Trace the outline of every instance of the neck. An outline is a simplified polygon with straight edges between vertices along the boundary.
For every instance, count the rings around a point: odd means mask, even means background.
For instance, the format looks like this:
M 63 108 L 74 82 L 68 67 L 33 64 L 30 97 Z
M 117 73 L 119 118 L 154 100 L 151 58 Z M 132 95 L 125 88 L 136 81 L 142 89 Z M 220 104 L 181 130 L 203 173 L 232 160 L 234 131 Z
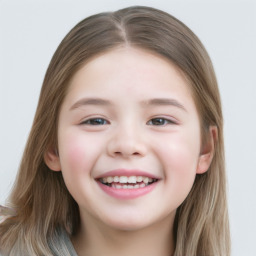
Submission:
M 152 256 L 158 255 L 159 256 L 169 256 L 173 255 L 174 249 L 173 226 L 175 213 L 171 219 L 170 217 L 148 227 L 137 230 L 127 231 L 114 229 L 104 225 L 96 225 L 92 222 L 87 222 L 81 225 L 81 227 L 76 236 L 71 239 L 79 256 L 84 256 L 88 255 L 93 256 L 102 256 L 100 255 L 109 256 L 139 256 L 143 255 Z

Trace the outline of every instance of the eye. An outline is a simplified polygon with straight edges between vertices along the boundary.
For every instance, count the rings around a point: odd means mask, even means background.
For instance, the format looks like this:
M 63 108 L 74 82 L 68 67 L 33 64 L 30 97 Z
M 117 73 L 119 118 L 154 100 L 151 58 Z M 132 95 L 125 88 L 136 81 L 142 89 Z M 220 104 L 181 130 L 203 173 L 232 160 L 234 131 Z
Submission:
M 171 120 L 163 118 L 154 118 L 150 120 L 146 123 L 149 125 L 162 126 L 164 126 L 168 124 L 175 124 L 175 122 Z
M 83 124 L 87 125 L 91 125 L 96 126 L 109 124 L 110 123 L 106 120 L 102 118 L 93 118 L 86 120 L 81 123 L 83 126 Z

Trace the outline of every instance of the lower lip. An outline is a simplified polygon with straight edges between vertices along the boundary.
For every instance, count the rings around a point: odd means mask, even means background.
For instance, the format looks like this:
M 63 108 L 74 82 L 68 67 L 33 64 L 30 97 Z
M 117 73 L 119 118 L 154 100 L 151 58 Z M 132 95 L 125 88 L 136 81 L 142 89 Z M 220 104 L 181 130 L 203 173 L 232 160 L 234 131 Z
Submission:
M 97 182 L 102 190 L 109 195 L 115 198 L 120 199 L 135 199 L 135 198 L 143 196 L 151 192 L 156 186 L 158 182 L 155 182 L 142 188 L 134 189 L 119 189 L 107 186 L 98 181 Z

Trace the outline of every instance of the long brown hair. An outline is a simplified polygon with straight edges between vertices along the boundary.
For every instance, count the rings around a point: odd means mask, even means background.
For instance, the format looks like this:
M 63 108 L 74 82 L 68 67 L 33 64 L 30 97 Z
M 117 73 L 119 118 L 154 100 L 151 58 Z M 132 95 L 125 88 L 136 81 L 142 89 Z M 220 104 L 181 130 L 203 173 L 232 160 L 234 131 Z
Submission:
M 71 235 L 75 233 L 79 225 L 79 215 L 78 206 L 69 193 L 64 183 L 61 172 L 52 172 L 44 162 L 44 154 L 51 147 L 57 147 L 57 128 L 59 111 L 68 89 L 70 78 L 87 62 L 98 54 L 108 51 L 118 46 L 125 45 L 146 49 L 167 58 L 181 70 L 188 82 L 201 119 L 202 144 L 205 140 L 205 135 L 210 126 L 216 126 L 218 131 L 218 138 L 215 144 L 215 153 L 209 170 L 205 173 L 196 177 L 192 190 L 177 211 L 175 222 L 175 237 L 176 243 L 174 256 L 201 256 L 205 255 L 220 256 L 230 256 L 230 240 L 226 193 L 226 183 L 224 157 L 223 122 L 220 97 L 216 79 L 210 58 L 202 44 L 192 31 L 181 22 L 172 16 L 162 11 L 152 8 L 135 6 L 114 12 L 102 13 L 88 17 L 76 25 L 63 40 L 57 49 L 50 63 L 44 80 L 34 121 L 23 156 L 15 184 L 9 199 L 10 206 L 16 211 L 16 215 L 8 218 L 0 225 L 0 250 L 12 255 L 52 255 L 48 245 L 57 227 L 62 227 Z

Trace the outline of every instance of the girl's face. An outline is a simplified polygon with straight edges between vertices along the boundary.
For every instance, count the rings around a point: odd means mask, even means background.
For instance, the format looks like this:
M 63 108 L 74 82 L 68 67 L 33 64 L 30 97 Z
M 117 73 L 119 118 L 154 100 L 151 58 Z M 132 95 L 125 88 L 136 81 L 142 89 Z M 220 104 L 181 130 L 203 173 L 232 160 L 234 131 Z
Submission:
M 58 126 L 58 155 L 50 152 L 46 158 L 49 167 L 56 171 L 61 170 L 67 187 L 79 206 L 82 220 L 124 230 L 136 230 L 165 220 L 169 221 L 173 220 L 177 207 L 184 201 L 192 187 L 196 174 L 206 171 L 210 163 L 209 152 L 202 153 L 200 137 L 200 128 L 199 117 L 186 80 L 175 66 L 164 58 L 144 50 L 127 47 L 122 47 L 108 52 L 93 59 L 75 74 L 71 82 L 69 90 L 61 109 Z

